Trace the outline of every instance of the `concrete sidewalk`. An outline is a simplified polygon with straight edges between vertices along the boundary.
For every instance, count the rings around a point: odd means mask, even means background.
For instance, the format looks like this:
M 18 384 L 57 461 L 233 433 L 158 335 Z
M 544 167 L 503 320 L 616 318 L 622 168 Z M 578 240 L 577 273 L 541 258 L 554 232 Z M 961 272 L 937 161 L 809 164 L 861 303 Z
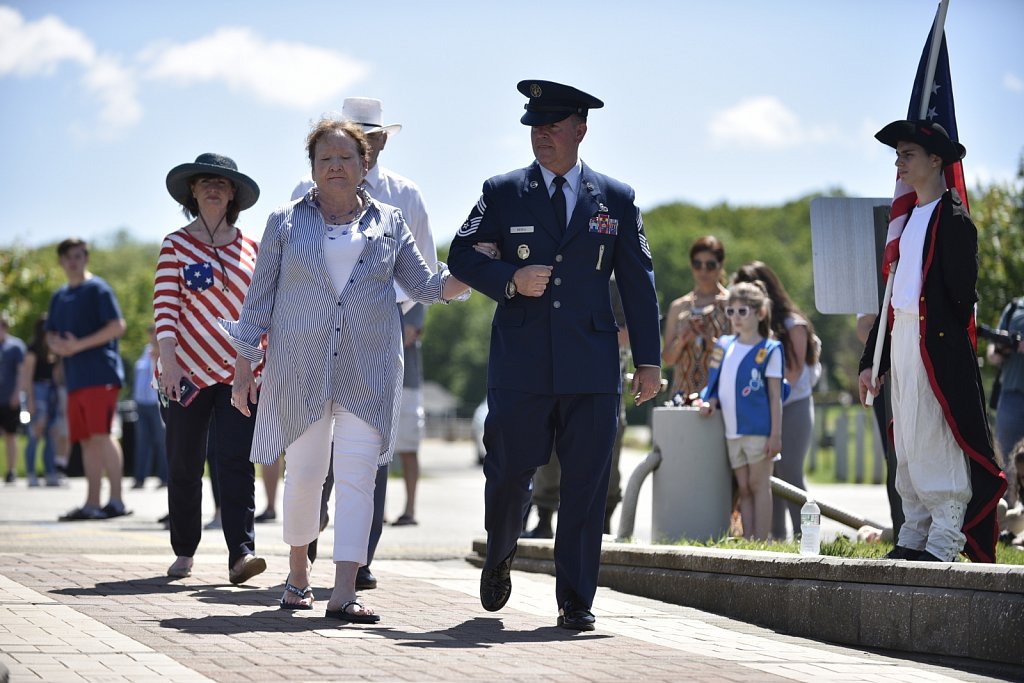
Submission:
M 288 563 L 279 523 L 257 526 L 258 552 L 268 559 L 269 570 L 244 588 L 227 582 L 227 557 L 219 531 L 205 533 L 191 578 L 173 582 L 163 574 L 173 559 L 165 531 L 154 522 L 167 508 L 164 490 L 127 491 L 131 517 L 98 522 L 56 523 L 56 516 L 83 501 L 85 483 L 77 479 L 66 489 L 28 489 L 23 482 L 0 488 L 0 660 L 15 681 L 385 681 L 618 681 L 642 678 L 648 681 L 980 681 L 1009 679 L 1006 667 L 981 670 L 978 662 L 933 658 L 909 659 L 896 653 L 863 651 L 785 635 L 692 609 L 600 588 L 595 604 L 598 630 L 584 635 L 556 628 L 552 577 L 513 571 L 513 595 L 505 609 L 495 615 L 481 610 L 477 595 L 479 572 L 463 560 L 482 533 L 482 477 L 470 445 L 429 441 L 423 449 L 417 526 L 386 528 L 373 568 L 381 587 L 361 595 L 383 618 L 376 627 L 345 626 L 322 618 L 332 573 L 327 563 L 317 562 L 312 579 L 319 606 L 311 612 L 287 612 L 276 609 Z M 405 499 L 400 479 L 390 480 L 389 520 L 397 516 Z

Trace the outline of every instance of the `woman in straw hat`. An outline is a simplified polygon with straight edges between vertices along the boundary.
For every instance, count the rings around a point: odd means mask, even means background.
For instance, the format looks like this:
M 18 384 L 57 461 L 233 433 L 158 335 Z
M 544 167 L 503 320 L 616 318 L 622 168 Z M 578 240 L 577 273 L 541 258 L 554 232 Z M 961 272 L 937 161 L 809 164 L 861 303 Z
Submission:
M 305 196 L 270 214 L 252 283 L 237 323 L 226 323 L 239 352 L 234 381 L 234 404 L 247 415 L 257 394 L 250 366 L 265 357 L 259 341 L 267 334 L 266 371 L 251 458 L 262 464 L 272 463 L 286 450 L 287 463 L 283 501 L 283 535 L 290 549 L 290 572 L 280 604 L 283 609 L 313 609 L 307 547 L 319 534 L 321 490 L 332 456 L 336 488 L 334 542 L 335 579 L 325 616 L 347 622 L 375 623 L 380 617 L 357 601 L 355 585 L 358 567 L 366 563 L 377 467 L 391 461 L 395 446 L 403 367 L 401 321 L 393 290 L 396 280 L 413 300 L 423 303 L 451 300 L 469 290 L 440 264 L 438 274 L 430 273 L 399 210 L 371 198 L 361 186 L 369 159 L 369 143 L 359 124 L 324 118 L 312 128 L 306 144 L 315 184 Z
M 254 509 L 255 466 L 248 459 L 255 419 L 232 409 L 232 384 L 235 368 L 235 352 L 228 334 L 218 325 L 218 318 L 237 318 L 251 281 L 259 246 L 234 226 L 240 212 L 254 205 L 260 195 L 256 182 L 238 171 L 233 159 L 209 152 L 171 170 L 165 180 L 169 192 L 192 222 L 165 237 L 158 260 L 154 296 L 154 311 L 159 353 L 159 387 L 165 404 L 163 414 L 167 429 L 169 527 L 172 547 L 177 557 L 166 573 L 173 578 L 189 577 L 201 534 L 202 479 L 207 455 L 209 429 L 213 429 L 210 458 L 216 461 L 223 530 L 229 553 L 229 581 L 240 585 L 266 569 L 265 561 L 255 556 Z

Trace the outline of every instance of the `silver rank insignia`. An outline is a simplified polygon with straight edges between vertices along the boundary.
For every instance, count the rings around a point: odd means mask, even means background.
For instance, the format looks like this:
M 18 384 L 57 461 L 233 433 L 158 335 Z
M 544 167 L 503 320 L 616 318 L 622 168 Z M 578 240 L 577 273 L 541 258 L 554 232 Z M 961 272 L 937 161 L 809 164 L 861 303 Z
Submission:
M 517 255 L 520 260 L 526 260 L 530 254 L 530 250 L 528 244 L 520 244 L 517 249 Z

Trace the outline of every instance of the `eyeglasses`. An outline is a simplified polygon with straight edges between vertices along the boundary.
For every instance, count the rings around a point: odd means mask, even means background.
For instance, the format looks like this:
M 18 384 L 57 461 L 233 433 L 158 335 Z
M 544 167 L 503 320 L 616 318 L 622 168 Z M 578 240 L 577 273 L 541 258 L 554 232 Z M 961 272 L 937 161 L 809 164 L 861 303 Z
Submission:
M 691 265 L 694 270 L 700 270 L 713 271 L 718 269 L 720 265 L 719 261 L 713 260 L 704 261 L 699 259 L 691 259 Z
M 750 314 L 752 309 L 748 306 L 741 306 L 735 307 L 729 306 L 725 308 L 726 317 L 738 316 L 742 318 L 746 317 Z

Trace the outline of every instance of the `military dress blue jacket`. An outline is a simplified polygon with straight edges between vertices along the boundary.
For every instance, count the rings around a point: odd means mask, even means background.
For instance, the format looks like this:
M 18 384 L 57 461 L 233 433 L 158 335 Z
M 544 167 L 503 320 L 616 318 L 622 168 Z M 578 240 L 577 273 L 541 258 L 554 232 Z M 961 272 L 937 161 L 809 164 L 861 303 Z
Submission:
M 633 191 L 628 185 L 596 172 L 583 163 L 577 202 L 563 234 L 556 221 L 554 210 L 537 161 L 528 167 L 486 180 L 482 195 L 453 240 L 449 255 L 449 266 L 456 277 L 498 302 L 492 322 L 488 379 L 488 387 L 542 394 L 617 393 L 621 391 L 617 330 L 610 299 L 609 279 L 614 272 L 620 292 L 635 365 L 660 365 L 659 311 L 652 262 L 639 209 L 635 205 Z M 506 299 L 506 285 L 519 267 L 538 264 L 554 266 L 546 292 L 538 298 L 519 294 Z M 501 259 L 491 259 L 471 248 L 478 242 L 497 242 Z

